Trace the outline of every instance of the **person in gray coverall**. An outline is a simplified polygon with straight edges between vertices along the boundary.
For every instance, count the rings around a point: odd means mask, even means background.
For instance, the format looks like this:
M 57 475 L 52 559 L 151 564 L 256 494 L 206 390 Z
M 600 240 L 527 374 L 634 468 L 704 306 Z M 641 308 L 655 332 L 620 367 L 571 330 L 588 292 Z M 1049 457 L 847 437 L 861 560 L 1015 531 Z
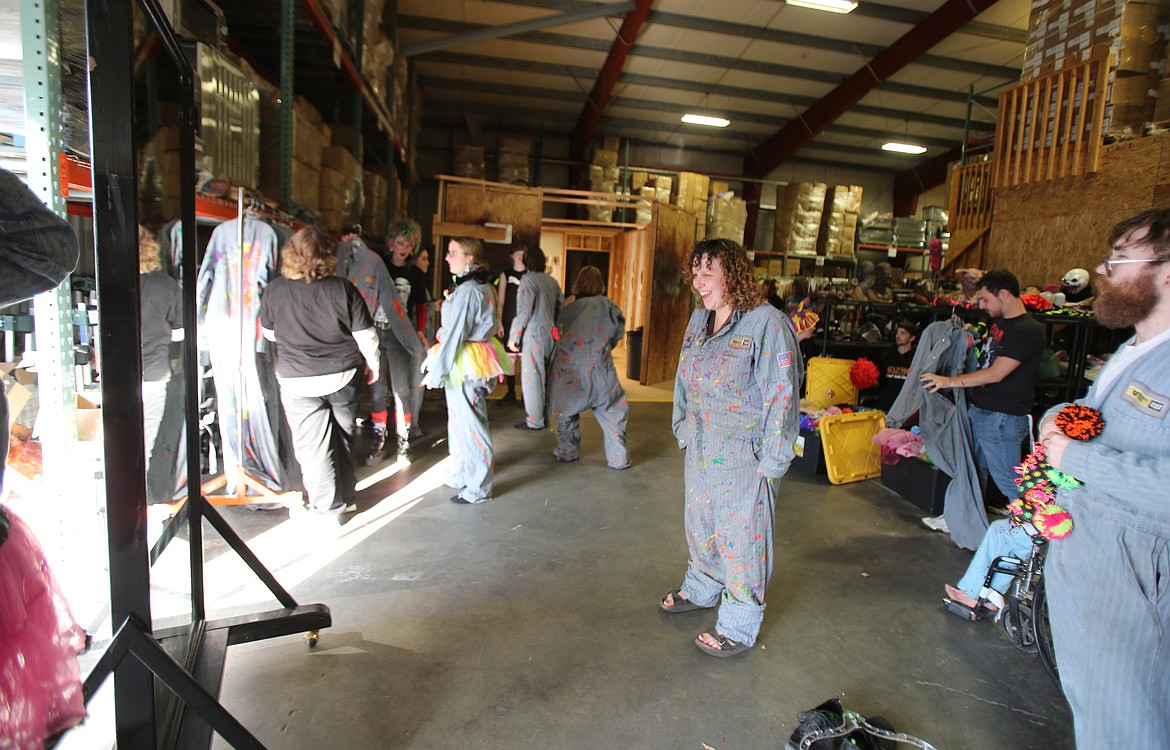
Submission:
M 1041 420 L 1039 431 L 1050 464 L 1084 483 L 1080 488 L 1058 490 L 1056 502 L 1071 514 L 1074 526 L 1069 537 L 1049 543 L 1045 571 L 1050 617 L 1061 682 L 1073 714 L 1078 749 L 1120 748 L 1170 750 L 1170 498 L 1170 276 L 1170 209 L 1147 211 L 1114 226 L 1109 238 L 1110 256 L 1097 267 L 1099 292 L 1093 306 L 1098 321 L 1109 328 L 1134 327 L 1136 332 L 1108 362 L 1085 397 L 1077 402 L 1102 411 L 1105 430 L 1090 441 L 1074 441 L 1062 433 L 1052 418 L 1065 404 L 1054 407 Z
M 387 391 L 392 391 L 394 404 L 397 442 L 396 453 L 397 460 L 410 461 L 410 432 L 417 416 L 414 406 L 417 378 L 414 371 L 425 350 L 400 299 L 397 287 L 382 259 L 369 248 L 360 236 L 360 226 L 355 226 L 344 232 L 338 244 L 336 275 L 349 280 L 360 292 L 375 324 L 381 355 L 379 379 L 370 385 L 370 408 L 374 437 L 370 450 L 363 460 L 366 465 L 373 465 L 382 460 L 387 440 Z
M 681 587 L 665 595 L 659 606 L 670 613 L 719 607 L 716 627 L 695 637 L 695 645 L 709 655 L 723 657 L 741 653 L 755 644 L 765 611 L 764 595 L 773 567 L 774 504 L 779 481 L 792 463 L 797 435 L 802 364 L 793 324 L 785 314 L 766 303 L 753 277 L 752 266 L 741 246 L 729 240 L 711 239 L 696 244 L 686 268 L 703 307 L 693 313 L 684 336 L 675 385 L 673 429 L 680 446 L 685 449 L 685 527 L 690 559 Z
M 593 266 L 583 266 L 571 288 L 576 299 L 562 309 L 558 322 L 561 333 L 551 371 L 550 386 L 550 417 L 557 424 L 558 446 L 554 453 L 558 460 L 566 462 L 577 461 L 580 449 L 580 414 L 590 408 L 602 429 L 607 462 L 612 469 L 625 469 L 630 465 L 625 439 L 629 407 L 612 359 L 612 350 L 624 336 L 626 319 L 617 305 L 604 296 L 604 283 L 600 270 Z
M 491 499 L 493 483 L 493 446 L 486 412 L 486 397 L 492 391 L 491 379 L 511 373 L 510 361 L 498 339 L 493 336 L 496 330 L 495 293 L 490 284 L 490 272 L 483 259 L 482 242 L 472 238 L 456 238 L 449 243 L 446 259 L 455 279 L 455 287 L 441 309 L 441 325 L 437 333 L 439 343 L 432 347 L 423 363 L 423 384 L 429 388 L 445 388 L 448 417 L 448 440 L 451 468 L 444 483 L 461 492 L 450 498 L 452 502 L 464 504 L 482 503 Z
M 554 353 L 555 341 L 555 321 L 564 299 L 563 293 L 555 280 L 545 272 L 546 258 L 540 247 L 530 247 L 525 251 L 524 264 L 528 270 L 521 282 L 517 295 L 516 314 L 511 326 L 508 339 L 508 350 L 521 352 L 521 378 L 523 399 L 527 417 L 525 422 L 514 425 L 518 429 L 540 430 L 545 427 L 547 372 Z

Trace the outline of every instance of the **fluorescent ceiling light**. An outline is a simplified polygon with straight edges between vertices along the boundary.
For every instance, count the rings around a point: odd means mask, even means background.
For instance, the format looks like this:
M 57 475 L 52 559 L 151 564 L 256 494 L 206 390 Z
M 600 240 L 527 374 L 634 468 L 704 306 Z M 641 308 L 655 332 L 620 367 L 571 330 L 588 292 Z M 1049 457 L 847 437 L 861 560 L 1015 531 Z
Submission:
M 883 143 L 882 149 L 886 151 L 915 155 L 924 153 L 928 150 L 923 146 L 894 142 Z
M 693 114 L 686 114 L 681 117 L 682 122 L 690 124 L 703 125 L 713 127 L 727 127 L 731 122 L 724 118 Z
M 812 9 L 841 14 L 845 14 L 849 13 L 857 7 L 858 3 L 851 0 L 786 0 L 787 5 Z

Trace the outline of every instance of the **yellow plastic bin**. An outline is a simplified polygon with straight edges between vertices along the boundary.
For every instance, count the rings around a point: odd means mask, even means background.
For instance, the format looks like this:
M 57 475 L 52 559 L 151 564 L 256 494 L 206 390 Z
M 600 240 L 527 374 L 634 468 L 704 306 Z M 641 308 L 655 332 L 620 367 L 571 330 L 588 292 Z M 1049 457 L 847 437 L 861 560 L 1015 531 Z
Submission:
M 833 405 L 857 403 L 858 397 L 857 389 L 850 380 L 850 369 L 856 360 L 818 357 L 808 359 L 806 378 L 806 393 L 805 398 L 816 403 L 819 409 L 823 409 Z
M 879 446 L 873 443 L 872 439 L 885 425 L 885 414 L 879 410 L 856 413 L 824 416 L 819 423 L 828 479 L 833 484 L 841 484 L 879 477 L 882 472 Z

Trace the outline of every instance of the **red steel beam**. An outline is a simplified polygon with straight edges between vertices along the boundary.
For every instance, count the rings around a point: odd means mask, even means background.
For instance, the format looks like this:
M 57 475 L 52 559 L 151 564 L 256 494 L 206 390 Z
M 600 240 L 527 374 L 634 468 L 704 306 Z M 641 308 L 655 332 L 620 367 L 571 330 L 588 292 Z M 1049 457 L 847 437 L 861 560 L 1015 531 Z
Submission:
M 758 177 L 764 177 L 798 152 L 844 113 L 879 85 L 994 4 L 996 0 L 949 0 L 800 115 L 795 118 L 745 157 L 744 173 Z M 754 236 L 758 215 L 758 203 L 754 212 L 749 208 L 746 230 L 748 236 Z
M 626 14 L 604 64 L 592 89 L 574 130 L 572 142 L 572 155 L 576 158 L 582 158 L 586 149 L 596 130 L 598 124 L 624 66 L 624 62 L 652 7 L 654 0 L 636 0 L 635 9 Z
M 995 3 L 996 0 L 948 0 L 943 5 L 857 71 L 749 154 L 745 162 L 745 172 L 760 177 L 765 176 L 809 143 L 827 127 L 878 86 Z

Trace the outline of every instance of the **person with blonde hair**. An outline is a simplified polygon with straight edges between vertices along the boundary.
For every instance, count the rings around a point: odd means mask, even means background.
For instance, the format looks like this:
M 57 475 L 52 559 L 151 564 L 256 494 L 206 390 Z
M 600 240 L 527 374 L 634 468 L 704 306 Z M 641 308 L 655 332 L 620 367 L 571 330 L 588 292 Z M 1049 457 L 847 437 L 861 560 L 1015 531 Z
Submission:
M 171 342 L 183 341 L 184 335 L 180 286 L 174 279 L 162 271 L 162 262 L 159 244 L 151 231 L 140 225 L 138 229 L 141 322 L 140 326 L 144 441 L 146 461 L 149 467 L 165 408 L 168 385 L 171 378 L 170 349 Z
M 364 363 L 366 370 L 364 382 L 371 383 L 378 379 L 380 364 L 378 337 L 368 307 L 357 289 L 349 280 L 335 275 L 337 260 L 335 243 L 325 231 L 312 227 L 298 230 L 286 244 L 281 263 L 282 276 L 269 283 L 261 303 L 260 322 L 264 337 L 278 344 L 276 370 L 281 400 L 293 438 L 295 456 L 302 470 L 310 517 L 336 527 L 340 514 L 356 509 L 356 482 L 354 448 L 356 416 Z M 293 516 L 306 508 L 293 508 Z
M 574 301 L 563 308 L 558 319 L 560 339 L 551 369 L 550 392 L 550 418 L 557 426 L 558 446 L 553 455 L 560 461 L 569 462 L 578 460 L 580 448 L 580 414 L 591 408 L 603 434 L 607 464 L 613 469 L 626 469 L 630 463 L 625 443 L 629 406 L 612 358 L 612 351 L 625 334 L 625 320 L 622 311 L 604 295 L 605 287 L 600 270 L 587 264 L 580 269 L 572 287 Z
M 775 500 L 779 482 L 793 462 L 798 423 L 802 362 L 791 319 L 765 302 L 744 249 L 731 240 L 713 239 L 697 243 L 685 268 L 702 305 L 692 315 L 683 339 L 675 386 L 673 430 L 681 448 L 685 449 L 685 530 L 690 554 L 683 583 L 659 601 L 662 610 L 673 613 L 720 607 L 715 627 L 696 636 L 695 645 L 709 655 L 727 658 L 754 646 L 765 613 L 764 593 L 772 573 Z
M 454 277 L 455 286 L 441 308 L 441 325 L 437 333 L 438 343 L 432 347 L 422 365 L 424 386 L 434 389 L 444 388 L 447 402 L 450 469 L 445 481 L 448 487 L 460 491 L 449 499 L 457 504 L 478 504 L 492 499 L 494 464 L 493 446 L 487 416 L 486 399 L 492 388 L 491 380 L 511 373 L 511 363 L 497 337 L 496 294 L 492 288 L 490 270 L 484 260 L 482 243 L 477 239 L 464 237 L 450 240 L 445 258 Z

